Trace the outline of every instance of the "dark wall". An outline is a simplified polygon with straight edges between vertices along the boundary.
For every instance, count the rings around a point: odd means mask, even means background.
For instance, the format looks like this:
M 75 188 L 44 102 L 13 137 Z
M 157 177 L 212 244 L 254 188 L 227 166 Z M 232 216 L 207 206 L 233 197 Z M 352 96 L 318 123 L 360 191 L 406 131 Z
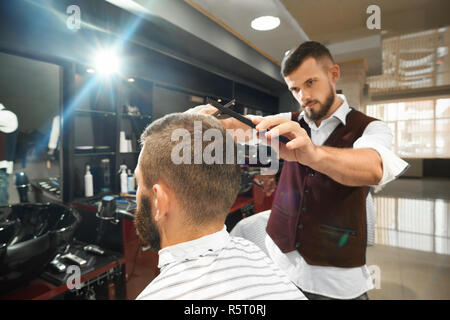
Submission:
M 198 105 L 203 104 L 203 100 L 201 103 L 199 97 L 193 96 L 184 92 L 171 90 L 163 87 L 156 86 L 154 89 L 154 102 L 152 118 L 154 120 L 158 119 L 169 113 L 179 112 L 183 112 L 192 107 Z
M 290 91 L 286 88 L 286 90 L 282 92 L 279 96 L 279 111 L 280 113 L 285 112 L 293 112 L 297 111 L 301 108 L 300 107 L 298 103 L 292 95 Z
M 423 173 L 424 177 L 431 177 L 450 178 L 450 159 L 424 159 L 423 162 Z

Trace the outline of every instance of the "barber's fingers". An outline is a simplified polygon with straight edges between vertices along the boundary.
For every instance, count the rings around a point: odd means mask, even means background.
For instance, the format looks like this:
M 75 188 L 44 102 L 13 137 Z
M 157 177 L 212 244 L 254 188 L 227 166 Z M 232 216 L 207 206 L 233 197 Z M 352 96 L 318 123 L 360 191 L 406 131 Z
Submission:
M 283 136 L 288 137 L 291 141 L 286 144 L 287 149 L 291 150 L 304 147 L 311 143 L 310 139 L 307 133 L 297 122 L 292 121 L 288 121 L 280 124 L 274 127 L 264 135 L 272 139 L 276 137 Z
M 291 140 L 297 137 L 307 137 L 307 133 L 306 132 L 297 122 L 291 121 L 287 121 L 279 124 L 271 128 L 265 135 L 274 138 L 272 137 L 277 137 L 282 135 L 287 137 L 291 139 Z
M 270 117 L 266 117 L 254 120 L 253 123 L 257 125 L 256 129 L 260 131 L 269 129 L 282 123 L 289 122 L 293 122 L 283 117 L 277 116 L 268 116 Z
M 218 109 L 209 104 L 207 105 L 201 105 L 191 108 L 184 112 L 189 113 L 196 113 L 209 115 L 213 114 L 218 111 Z
M 310 141 L 309 137 L 305 136 L 298 136 L 286 144 L 287 149 L 290 150 L 301 149 L 310 145 L 311 145 L 311 141 Z
M 265 118 L 261 116 L 257 116 L 247 115 L 246 117 L 250 119 L 253 123 L 257 125 L 263 121 L 264 119 Z

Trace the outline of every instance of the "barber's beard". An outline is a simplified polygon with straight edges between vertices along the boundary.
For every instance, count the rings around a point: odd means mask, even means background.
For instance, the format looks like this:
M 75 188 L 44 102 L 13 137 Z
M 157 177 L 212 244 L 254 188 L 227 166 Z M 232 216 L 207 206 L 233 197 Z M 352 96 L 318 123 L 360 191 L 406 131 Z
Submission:
M 158 227 L 152 215 L 152 208 L 151 201 L 147 196 L 142 196 L 140 201 L 138 207 L 135 217 L 134 223 L 139 237 L 143 241 L 147 243 L 153 251 L 160 251 L 161 247 L 160 235 Z
M 317 121 L 322 119 L 327 114 L 334 102 L 334 96 L 332 87 L 330 84 L 330 89 L 328 94 L 324 102 L 323 103 L 317 100 L 310 100 L 301 105 L 302 108 L 305 112 L 308 118 L 314 121 Z M 306 104 L 307 105 L 311 103 L 316 103 L 321 107 L 316 111 L 312 110 L 314 109 L 305 108 Z

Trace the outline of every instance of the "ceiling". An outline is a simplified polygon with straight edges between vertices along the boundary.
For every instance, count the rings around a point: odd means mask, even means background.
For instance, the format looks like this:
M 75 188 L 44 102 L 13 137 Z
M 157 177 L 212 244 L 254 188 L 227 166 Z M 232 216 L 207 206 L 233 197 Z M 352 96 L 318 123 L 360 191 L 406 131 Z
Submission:
M 450 1 L 446 0 L 297 0 L 184 0 L 189 4 L 228 30 L 272 61 L 279 64 L 287 50 L 309 39 L 319 41 L 327 45 L 337 62 L 342 62 L 356 60 L 364 58 L 368 66 L 368 75 L 381 74 L 381 38 L 395 35 L 420 31 L 450 25 Z M 253 19 L 262 15 L 272 15 L 280 17 L 281 23 L 277 29 L 269 31 L 258 31 L 251 29 L 250 24 Z M 378 5 L 381 10 L 381 30 L 369 30 L 366 25 L 366 21 L 371 14 L 366 12 L 368 5 Z
M 367 65 L 367 76 L 379 75 L 382 71 L 382 39 L 398 35 L 421 31 L 450 25 L 450 0 L 445 0 L 105 0 L 124 9 L 145 17 L 150 22 L 163 21 L 178 28 L 182 33 L 160 34 L 170 47 L 175 48 L 189 58 L 195 58 L 209 65 L 240 74 L 243 79 L 254 72 L 252 76 L 247 77 L 249 81 L 265 86 L 269 83 L 283 83 L 279 73 L 279 66 L 286 51 L 295 47 L 306 40 L 315 40 L 324 43 L 330 50 L 336 62 L 340 63 L 364 59 Z M 249 26 L 253 19 L 263 15 L 272 15 L 280 17 L 281 23 L 279 27 L 270 31 L 256 31 Z M 381 11 L 381 29 L 369 30 L 367 26 L 367 19 L 372 15 L 366 11 L 369 5 L 378 5 Z

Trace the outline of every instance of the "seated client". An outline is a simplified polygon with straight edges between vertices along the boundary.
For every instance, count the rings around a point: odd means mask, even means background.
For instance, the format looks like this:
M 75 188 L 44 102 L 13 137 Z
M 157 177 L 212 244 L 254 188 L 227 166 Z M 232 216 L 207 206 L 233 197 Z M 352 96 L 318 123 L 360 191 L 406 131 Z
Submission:
M 142 149 L 139 157 L 136 175 L 139 185 L 137 193 L 137 209 L 135 223 L 139 237 L 150 245 L 153 250 L 158 251 L 160 274 L 138 295 L 137 300 L 154 299 L 214 299 L 237 300 L 260 299 L 305 299 L 304 295 L 292 284 L 281 270 L 254 244 L 247 240 L 229 235 L 224 225 L 225 219 L 237 196 L 241 181 L 240 170 L 233 155 L 231 163 L 225 153 L 236 151 L 233 139 L 228 139 L 225 131 L 218 121 L 211 116 L 185 113 L 174 113 L 166 116 L 154 122 L 146 128 L 141 137 Z M 216 160 L 212 163 L 206 157 L 209 151 Z

